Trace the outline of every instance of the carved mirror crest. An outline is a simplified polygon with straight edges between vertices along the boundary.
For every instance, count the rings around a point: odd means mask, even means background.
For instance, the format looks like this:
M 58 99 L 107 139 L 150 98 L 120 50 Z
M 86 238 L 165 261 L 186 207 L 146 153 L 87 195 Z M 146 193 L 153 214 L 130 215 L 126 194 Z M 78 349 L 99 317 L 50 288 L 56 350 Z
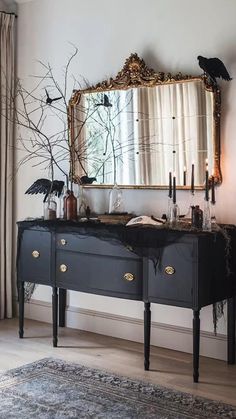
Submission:
M 179 73 L 173 76 L 169 73 L 157 72 L 148 68 L 143 60 L 139 58 L 137 54 L 131 54 L 124 66 L 115 78 L 111 78 L 88 88 L 74 92 L 69 105 L 71 144 L 72 148 L 71 167 L 71 174 L 75 182 L 84 175 L 97 178 L 95 186 L 108 187 L 116 183 L 123 187 L 142 188 L 167 188 L 169 171 L 175 172 L 178 187 L 190 188 L 191 167 L 194 162 L 195 169 L 195 185 L 200 188 L 204 187 L 205 173 L 205 163 L 208 158 L 209 173 L 213 175 L 217 183 L 221 183 L 220 158 L 220 91 L 218 87 L 210 84 L 204 76 L 196 77 Z

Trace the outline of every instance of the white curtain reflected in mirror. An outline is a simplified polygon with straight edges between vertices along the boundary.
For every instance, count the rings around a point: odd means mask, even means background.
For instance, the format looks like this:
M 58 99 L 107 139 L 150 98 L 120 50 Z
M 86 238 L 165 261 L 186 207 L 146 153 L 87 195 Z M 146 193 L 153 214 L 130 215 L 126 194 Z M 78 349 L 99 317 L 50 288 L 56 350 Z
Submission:
M 75 152 L 74 170 L 76 176 L 80 177 L 86 174 L 90 177 L 96 177 L 98 184 L 141 185 L 159 185 L 164 186 L 168 184 L 168 175 L 170 170 L 176 173 L 177 185 L 183 186 L 184 169 L 186 168 L 186 184 L 190 186 L 191 168 L 193 162 L 195 169 L 195 184 L 200 186 L 204 184 L 205 168 L 205 161 L 208 157 L 210 174 L 213 169 L 214 153 L 213 129 L 214 125 L 213 114 L 213 93 L 205 88 L 204 84 L 201 79 L 160 85 L 149 87 L 142 87 L 124 90 L 115 90 L 81 94 L 79 100 L 74 109 L 73 133 Z

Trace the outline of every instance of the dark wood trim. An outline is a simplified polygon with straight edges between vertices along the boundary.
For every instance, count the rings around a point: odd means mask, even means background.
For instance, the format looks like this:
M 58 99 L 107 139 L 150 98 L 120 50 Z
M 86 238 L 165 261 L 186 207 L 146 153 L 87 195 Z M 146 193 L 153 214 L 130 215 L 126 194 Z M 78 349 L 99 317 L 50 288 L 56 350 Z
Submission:
M 145 370 L 149 370 L 150 360 L 149 362 L 150 356 L 150 342 L 151 322 L 151 314 L 150 305 L 149 301 L 147 304 L 145 301 L 144 306 L 144 366 Z
M 193 378 L 195 383 L 197 383 L 199 378 L 199 355 L 200 337 L 200 320 L 199 313 L 200 315 L 200 310 L 193 310 Z

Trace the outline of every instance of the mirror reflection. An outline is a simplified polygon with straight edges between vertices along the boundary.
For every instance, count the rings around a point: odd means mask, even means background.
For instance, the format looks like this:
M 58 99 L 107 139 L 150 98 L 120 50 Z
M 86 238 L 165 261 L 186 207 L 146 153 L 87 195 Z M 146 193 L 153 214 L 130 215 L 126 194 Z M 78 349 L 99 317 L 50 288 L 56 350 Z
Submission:
M 217 182 L 221 181 L 219 161 L 219 139 L 220 93 L 218 88 L 208 85 L 204 77 L 197 77 L 157 73 L 147 68 L 144 62 L 136 54 L 132 54 L 114 80 L 110 79 L 88 89 L 74 92 L 70 103 L 72 154 L 71 171 L 75 180 L 85 176 L 96 179 L 96 185 L 112 185 L 116 183 L 123 186 L 133 187 L 167 187 L 170 171 L 176 175 L 176 182 L 178 187 L 189 187 L 191 183 L 191 170 L 194 163 L 194 170 L 195 186 L 204 187 L 206 162 L 208 158 L 209 175 L 213 174 Z

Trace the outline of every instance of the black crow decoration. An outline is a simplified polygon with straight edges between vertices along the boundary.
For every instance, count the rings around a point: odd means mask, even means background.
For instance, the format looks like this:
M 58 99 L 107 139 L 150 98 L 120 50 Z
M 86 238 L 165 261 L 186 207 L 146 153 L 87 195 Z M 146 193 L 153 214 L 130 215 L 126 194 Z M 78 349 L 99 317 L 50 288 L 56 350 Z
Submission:
M 103 96 L 103 102 L 99 103 L 98 103 L 95 105 L 96 107 L 101 106 L 108 107 L 112 107 L 112 105 L 109 100 L 109 98 L 105 93 Z
M 98 180 L 94 177 L 89 177 L 85 175 L 81 177 L 80 178 L 80 184 L 91 184 L 95 181 Z
M 48 198 L 49 193 L 54 192 L 55 192 L 56 196 L 60 197 L 62 193 L 64 184 L 64 182 L 62 181 L 54 180 L 52 183 L 49 179 L 41 178 L 42 179 L 38 179 L 26 190 L 25 194 L 45 194 L 45 196 L 43 202 L 46 202 L 47 196 Z
M 206 58 L 202 56 L 198 56 L 197 58 L 198 58 L 200 68 L 202 68 L 205 74 L 212 80 L 215 85 L 216 83 L 216 78 L 221 78 L 228 81 L 232 80 L 225 66 L 222 61 L 218 58 Z
M 63 98 L 61 97 L 63 96 L 55 98 L 50 98 L 50 97 L 47 90 L 45 89 L 46 94 L 47 98 L 46 99 L 46 103 L 47 105 L 51 105 L 53 103 L 51 102 L 57 101 Z

